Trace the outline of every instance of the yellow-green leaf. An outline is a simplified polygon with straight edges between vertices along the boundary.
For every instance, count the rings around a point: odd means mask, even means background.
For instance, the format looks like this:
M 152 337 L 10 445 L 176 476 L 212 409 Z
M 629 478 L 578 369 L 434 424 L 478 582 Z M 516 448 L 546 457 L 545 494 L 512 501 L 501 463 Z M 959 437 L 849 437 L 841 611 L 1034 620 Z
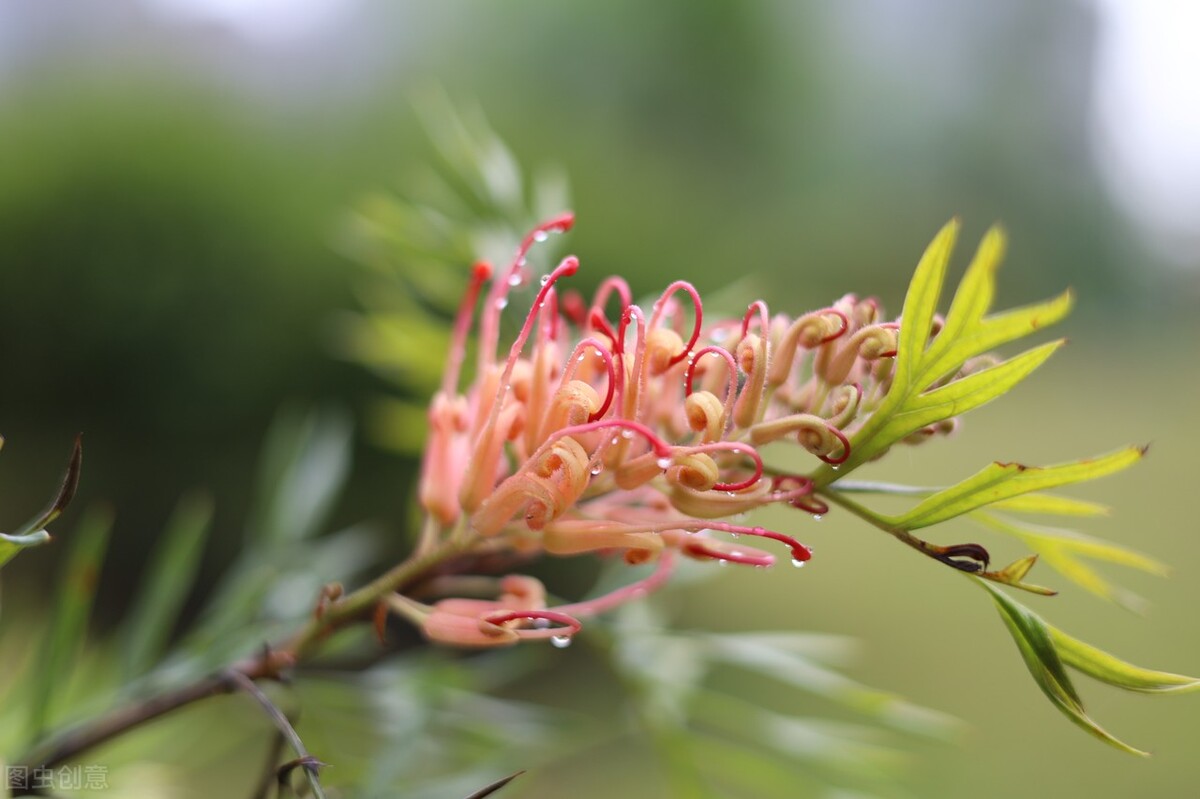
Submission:
M 1080 698 L 1068 676 L 1055 644 L 1050 627 L 1037 615 L 985 581 L 976 579 L 977 583 L 989 592 L 1028 669 L 1041 690 L 1068 719 L 1093 736 L 1114 747 L 1131 754 L 1148 757 L 1148 753 L 1130 746 L 1102 728 L 1087 714 Z
M 991 503 L 989 509 L 1035 514 L 1061 515 L 1087 517 L 1108 515 L 1111 508 L 1102 504 L 1076 498 L 1044 493 L 1030 493 Z
M 1145 603 L 1137 595 L 1113 585 L 1098 573 L 1080 560 L 1079 555 L 1163 575 L 1168 568 L 1161 562 L 1123 546 L 1068 530 L 1016 522 L 987 513 L 978 512 L 971 515 L 973 519 L 995 531 L 1014 536 L 1041 555 L 1045 563 L 1068 579 L 1092 593 L 1136 611 L 1140 611 Z
M 993 226 L 984 236 L 956 292 L 942 329 L 924 357 L 923 370 L 926 377 L 935 380 L 942 375 L 929 374 L 928 367 L 943 359 L 964 337 L 977 328 L 980 321 L 990 308 L 995 292 L 995 274 L 1001 264 L 1006 247 L 1005 235 L 998 226 Z
M 954 247 L 960 225 L 958 219 L 953 219 L 942 228 L 927 248 L 919 262 L 907 292 L 903 308 L 896 361 L 896 376 L 893 388 L 907 389 L 919 370 L 919 366 L 928 342 L 933 319 L 944 282 L 949 259 Z
M 973 476 L 924 500 L 907 513 L 889 520 L 892 525 L 908 530 L 918 529 L 950 519 L 998 501 L 1028 493 L 1098 478 L 1126 468 L 1139 460 L 1146 449 L 1131 447 L 1099 457 L 1046 467 L 1032 467 L 1016 463 L 992 463 Z
M 1050 635 L 1063 663 L 1107 684 L 1127 690 L 1146 693 L 1186 693 L 1200 690 L 1200 679 L 1183 675 L 1143 668 L 1127 662 L 1067 634 L 1051 625 L 1047 625 Z

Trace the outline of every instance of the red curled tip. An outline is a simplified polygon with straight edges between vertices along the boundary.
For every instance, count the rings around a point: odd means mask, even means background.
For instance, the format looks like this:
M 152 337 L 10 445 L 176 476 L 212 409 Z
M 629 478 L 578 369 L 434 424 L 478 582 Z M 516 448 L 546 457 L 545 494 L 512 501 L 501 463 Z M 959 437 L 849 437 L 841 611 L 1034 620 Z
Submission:
M 883 323 L 878 326 L 881 328 L 899 330 L 901 326 L 897 323 L 893 322 Z M 894 357 L 898 354 L 898 350 L 895 349 L 878 354 L 880 358 L 890 357 Z
M 709 353 L 719 355 L 725 359 L 729 370 L 730 389 L 736 389 L 737 375 L 737 366 L 732 354 L 722 347 L 718 346 L 706 346 L 695 353 L 688 367 L 685 377 L 685 395 L 690 396 L 693 392 L 694 372 L 701 358 Z
M 614 349 L 618 352 L 623 351 L 622 342 L 607 320 L 599 310 L 593 308 L 588 318 L 588 324 L 592 328 L 609 338 L 613 345 Z
M 472 281 L 482 282 L 490 278 L 493 273 L 493 267 L 488 261 L 477 261 L 472 268 Z
M 684 554 L 694 558 L 702 558 L 758 567 L 769 567 L 774 565 L 775 559 L 773 555 L 753 548 L 747 548 L 739 550 L 705 546 L 705 539 L 690 538 L 684 542 L 681 548 Z
M 842 324 L 840 329 L 834 333 L 822 339 L 817 343 L 822 344 L 828 343 L 844 335 L 849 330 L 849 320 L 845 313 L 839 310 L 832 308 L 825 310 L 825 313 L 836 315 L 840 318 Z
M 517 631 L 520 637 L 529 639 L 559 637 L 570 637 L 581 631 L 583 625 L 576 618 L 568 614 L 551 610 L 498 610 L 480 616 L 481 625 L 486 624 L 498 626 L 511 621 L 534 621 L 543 620 L 559 625 L 555 627 L 524 629 Z
M 673 366 L 688 357 L 700 336 L 703 319 L 702 301 L 698 292 L 692 284 L 686 281 L 676 281 L 667 288 L 659 300 L 656 312 L 652 321 L 652 326 L 665 313 L 666 304 L 671 295 L 681 290 L 688 294 L 693 303 L 695 316 L 692 334 L 682 351 L 668 361 L 668 367 Z
M 845 435 L 835 427 L 831 426 L 827 426 L 828 431 L 840 440 L 842 447 L 841 453 L 836 458 L 825 455 L 819 455 L 818 458 L 827 464 L 835 466 L 845 462 L 850 457 L 851 451 L 850 443 Z
M 762 478 L 764 466 L 761 457 L 755 449 L 746 445 L 727 442 L 719 442 L 709 445 L 702 445 L 688 451 L 695 452 L 718 451 L 728 451 L 734 454 L 748 454 L 753 460 L 755 464 L 754 474 L 742 481 L 731 483 L 714 483 L 712 490 L 732 492 L 739 491 L 753 486 Z
M 794 508 L 811 513 L 815 516 L 823 516 L 830 511 L 828 504 L 818 498 L 806 496 L 794 499 L 790 503 Z
M 721 524 L 713 524 L 711 528 L 735 534 L 741 534 L 771 539 L 784 544 L 791 550 L 792 558 L 794 563 L 800 563 L 808 561 L 812 555 L 811 549 L 788 535 L 760 527 L 745 527 L 737 525 Z
M 743 338 L 748 334 L 751 321 L 756 311 L 758 315 L 760 324 L 761 331 L 765 335 L 768 329 L 769 323 L 769 312 L 767 304 L 762 300 L 756 300 L 748 306 L 747 310 L 743 318 L 742 327 L 742 336 Z
M 586 350 L 590 348 L 596 351 L 604 362 L 607 373 L 607 386 L 606 395 L 599 409 L 594 413 L 589 415 L 588 422 L 594 422 L 603 417 L 611 405 L 615 393 L 616 373 L 612 357 L 606 349 L 596 339 L 589 337 L 581 340 L 571 355 L 571 361 L 568 366 L 570 375 L 573 376 L 578 364 L 585 356 Z
M 810 560 L 812 556 L 812 552 L 809 548 L 790 536 L 763 528 L 759 527 L 749 530 L 748 534 L 775 540 L 787 545 L 791 551 L 793 563 L 801 563 Z
M 560 301 L 560 309 L 563 315 L 573 324 L 578 327 L 583 327 L 587 318 L 587 310 L 584 304 L 582 296 L 577 290 L 572 289 L 565 292 Z
M 672 448 L 652 430 L 643 423 L 625 419 L 606 419 L 560 428 L 547 442 L 541 446 L 545 447 L 550 442 L 566 436 L 575 436 L 615 427 L 630 431 L 642 436 L 650 444 L 656 455 L 669 458 L 672 454 Z

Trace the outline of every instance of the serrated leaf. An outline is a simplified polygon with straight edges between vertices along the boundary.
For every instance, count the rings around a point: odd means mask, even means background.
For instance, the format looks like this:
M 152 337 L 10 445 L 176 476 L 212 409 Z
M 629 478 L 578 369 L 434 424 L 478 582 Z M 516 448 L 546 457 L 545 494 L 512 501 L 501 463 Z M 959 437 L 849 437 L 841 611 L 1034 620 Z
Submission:
M 197 494 L 183 499 L 178 505 L 151 557 L 142 586 L 125 625 L 125 644 L 123 648 L 123 668 L 127 679 L 139 675 L 153 665 L 162 652 L 198 571 L 205 542 L 211 526 L 213 508 L 211 498 Z
M 1050 625 L 1046 625 L 1052 640 L 1062 660 L 1065 664 L 1107 684 L 1127 690 L 1145 693 L 1186 693 L 1200 690 L 1200 679 L 1183 675 L 1143 668 L 1127 662 L 1073 637 Z
M 948 520 L 998 501 L 1028 493 L 1098 478 L 1121 470 L 1137 462 L 1144 454 L 1144 448 L 1131 447 L 1099 457 L 1046 467 L 1031 467 L 1016 463 L 994 462 L 971 477 L 924 500 L 906 514 L 888 520 L 891 525 L 907 530 L 915 530 Z
M 1130 746 L 1102 728 L 1087 715 L 1081 700 L 1068 675 L 1056 648 L 1049 626 L 1037 615 L 985 581 L 976 579 L 977 583 L 989 592 L 1025 663 L 1034 680 L 1056 708 L 1075 724 L 1103 742 L 1128 753 L 1146 757 L 1148 753 Z
M 1014 536 L 1041 555 L 1045 563 L 1068 579 L 1094 594 L 1138 611 L 1143 603 L 1139 597 L 1116 587 L 1076 557 L 1085 556 L 1161 575 L 1166 573 L 1167 567 L 1159 561 L 1120 545 L 1071 531 L 1014 522 L 988 513 L 976 512 L 971 518 L 995 531 Z
M 56 604 L 41 645 L 38 666 L 29 677 L 31 701 L 28 728 L 31 738 L 41 736 L 55 714 L 54 700 L 63 694 L 74 665 L 73 656 L 83 644 L 100 572 L 113 523 L 112 513 L 106 509 L 92 509 L 84 516 L 76 530 L 62 577 L 55 592 Z

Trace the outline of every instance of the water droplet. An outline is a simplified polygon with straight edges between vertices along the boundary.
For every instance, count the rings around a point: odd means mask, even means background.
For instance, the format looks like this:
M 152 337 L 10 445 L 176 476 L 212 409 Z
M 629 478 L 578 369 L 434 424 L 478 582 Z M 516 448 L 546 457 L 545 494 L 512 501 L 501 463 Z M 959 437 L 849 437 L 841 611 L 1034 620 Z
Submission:
M 522 282 L 522 278 L 520 274 L 514 273 L 508 279 L 508 285 L 511 287 L 516 287 L 520 286 Z
M 830 464 L 831 469 L 834 471 L 838 471 L 840 469 L 840 465 Z
M 532 619 L 532 626 L 536 629 L 546 629 L 550 627 L 551 623 L 549 619 L 540 618 Z
M 585 354 L 581 354 L 579 355 L 577 360 L 581 363 L 585 361 L 586 359 L 586 352 Z
M 792 559 L 792 563 L 793 567 L 798 568 L 804 568 L 806 561 L 798 559 Z
M 736 532 L 732 532 L 731 535 L 732 538 L 736 539 L 740 537 L 741 533 Z
M 517 266 L 522 267 L 526 266 L 527 262 L 525 257 L 521 257 L 517 262 Z
M 597 464 L 590 469 L 590 473 L 594 476 L 599 475 L 603 470 L 603 465 Z
M 823 518 L 823 514 L 814 514 L 812 517 L 815 522 L 820 522 Z
M 672 459 L 669 457 L 664 457 L 657 459 L 656 463 L 658 467 L 662 469 L 666 469 L 670 467 L 672 463 Z
M 629 440 L 632 439 L 634 434 L 632 430 L 627 429 L 623 429 L 620 434 L 622 438 Z
M 539 302 L 538 307 L 540 309 L 544 307 L 545 306 L 545 302 L 543 301 L 541 302 Z
M 533 238 L 535 242 L 543 242 L 547 240 L 549 236 L 548 232 L 543 230 L 538 230 L 534 232 Z
M 617 445 L 618 444 L 620 440 L 618 436 L 613 436 L 610 443 L 613 445 Z
M 724 559 L 718 559 L 717 561 L 717 565 L 721 567 L 724 567 L 728 565 L 729 561 Z
M 550 637 L 550 643 L 555 647 L 561 649 L 567 648 L 572 642 L 571 636 L 564 635 Z
M 503 310 L 507 307 L 508 303 L 508 299 L 504 297 L 500 297 L 495 302 L 495 307 L 499 310 Z
M 550 277 L 549 275 L 543 275 L 540 279 L 540 285 L 543 286 L 547 285 L 549 283 Z

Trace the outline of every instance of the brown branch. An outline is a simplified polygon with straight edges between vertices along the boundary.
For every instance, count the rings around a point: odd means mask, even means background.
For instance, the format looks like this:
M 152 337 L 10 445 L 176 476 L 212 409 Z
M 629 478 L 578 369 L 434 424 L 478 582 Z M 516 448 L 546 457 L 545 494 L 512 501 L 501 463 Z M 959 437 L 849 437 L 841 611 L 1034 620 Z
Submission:
M 322 613 L 312 618 L 279 648 L 267 648 L 260 656 L 241 662 L 191 683 L 110 711 L 98 717 L 84 722 L 38 744 L 28 753 L 14 762 L 32 769 L 58 766 L 99 745 L 128 731 L 209 696 L 227 694 L 244 687 L 241 680 L 278 679 L 280 674 L 313 654 L 329 633 L 359 621 L 384 597 L 426 578 L 444 563 L 466 551 L 474 541 L 470 536 L 451 536 L 438 549 L 417 554 L 394 567 L 367 585 L 329 604 Z

